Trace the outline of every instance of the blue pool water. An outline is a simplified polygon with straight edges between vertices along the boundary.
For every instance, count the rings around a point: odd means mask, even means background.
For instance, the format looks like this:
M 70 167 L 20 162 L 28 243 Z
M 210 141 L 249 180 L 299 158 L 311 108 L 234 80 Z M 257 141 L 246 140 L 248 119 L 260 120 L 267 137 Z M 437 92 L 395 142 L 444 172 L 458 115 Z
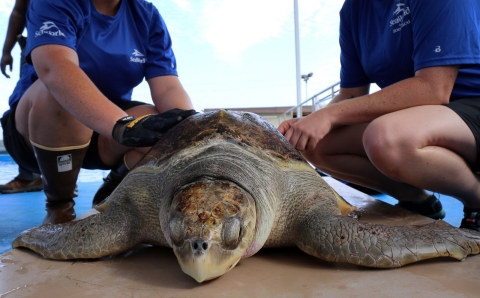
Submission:
M 21 232 L 32 227 L 40 225 L 45 215 L 45 198 L 43 192 L 28 192 L 30 193 L 10 194 L 0 194 L 0 254 L 10 250 L 12 240 Z M 81 169 L 78 180 L 79 196 L 75 199 L 76 203 L 75 208 L 78 216 L 86 212 L 91 209 L 91 201 L 96 191 L 102 182 L 102 178 L 108 174 L 108 171 L 94 170 L 87 170 Z M 458 227 L 463 216 L 462 204 L 453 198 L 446 196 L 440 196 L 440 199 L 447 213 L 445 221 Z M 0 154 L 0 184 L 6 183 L 18 174 L 17 166 L 8 154 Z M 396 204 L 396 200 L 386 195 L 373 195 L 373 197 L 391 204 Z

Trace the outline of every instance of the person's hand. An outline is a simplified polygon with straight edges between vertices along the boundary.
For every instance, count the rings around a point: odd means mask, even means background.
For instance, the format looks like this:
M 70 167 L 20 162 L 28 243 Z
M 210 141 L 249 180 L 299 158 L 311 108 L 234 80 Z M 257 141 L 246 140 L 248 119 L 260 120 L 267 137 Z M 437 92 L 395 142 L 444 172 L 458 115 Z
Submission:
M 7 78 L 11 78 L 10 77 L 6 72 L 6 68 L 8 64 L 11 73 L 12 70 L 13 60 L 13 57 L 10 55 L 12 54 L 4 54 L 1 59 L 1 71 L 3 75 Z
M 147 115 L 137 118 L 132 116 L 128 116 L 118 120 L 113 129 L 112 134 L 113 139 L 123 145 L 133 147 L 148 147 L 152 146 L 170 129 L 188 117 L 197 113 L 195 110 L 187 110 L 173 109 L 163 113 Z
M 289 119 L 281 123 L 278 129 L 281 132 L 294 148 L 300 151 L 309 151 L 315 149 L 319 141 L 331 130 L 332 126 L 327 113 L 322 113 L 322 109 L 305 117 Z

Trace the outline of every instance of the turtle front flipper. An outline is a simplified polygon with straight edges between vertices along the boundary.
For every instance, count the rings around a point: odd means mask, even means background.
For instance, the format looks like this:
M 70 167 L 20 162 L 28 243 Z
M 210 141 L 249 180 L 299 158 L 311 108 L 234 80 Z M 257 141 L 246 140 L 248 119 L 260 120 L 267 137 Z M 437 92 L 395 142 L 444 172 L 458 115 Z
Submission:
M 27 230 L 18 235 L 12 244 L 13 248 L 22 247 L 28 248 L 40 254 L 44 257 L 50 259 L 83 259 L 98 258 L 122 252 L 135 246 L 141 242 L 138 231 L 137 222 L 124 215 L 116 216 L 107 216 L 104 214 L 96 214 L 81 220 L 68 222 L 61 224 L 50 224 L 44 225 Z
M 380 268 L 392 268 L 427 259 L 441 257 L 451 257 L 462 261 L 467 255 L 480 253 L 480 232 L 456 228 L 440 220 L 421 226 L 401 226 L 391 227 L 361 222 L 349 217 L 338 216 L 325 212 L 314 212 L 310 211 L 300 217 L 296 227 L 296 243 L 300 249 L 309 254 L 324 260 L 334 262 L 346 262 L 364 266 Z

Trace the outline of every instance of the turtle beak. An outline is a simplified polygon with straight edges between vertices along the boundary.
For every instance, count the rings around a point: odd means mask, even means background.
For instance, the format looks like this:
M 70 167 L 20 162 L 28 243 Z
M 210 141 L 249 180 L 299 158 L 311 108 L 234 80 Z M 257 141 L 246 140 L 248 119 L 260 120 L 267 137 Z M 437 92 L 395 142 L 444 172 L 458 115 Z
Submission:
M 183 272 L 189 275 L 200 283 L 204 281 L 214 279 L 224 274 L 232 269 L 240 261 L 243 251 L 242 252 L 235 250 L 224 250 L 217 243 L 213 243 L 200 239 L 196 239 L 194 240 L 186 241 L 182 247 L 178 247 L 174 246 L 174 252 Z

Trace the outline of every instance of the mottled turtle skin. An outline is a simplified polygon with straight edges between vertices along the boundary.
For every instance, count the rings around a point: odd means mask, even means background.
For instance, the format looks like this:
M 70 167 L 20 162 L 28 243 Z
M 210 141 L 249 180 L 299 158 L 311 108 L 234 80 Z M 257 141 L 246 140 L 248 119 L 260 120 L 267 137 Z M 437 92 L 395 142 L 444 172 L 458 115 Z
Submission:
M 240 260 L 253 255 L 263 247 L 297 246 L 306 253 L 330 262 L 346 262 L 369 267 L 392 268 L 429 258 L 450 257 L 462 260 L 469 254 L 478 254 L 480 250 L 480 233 L 455 228 L 442 221 L 419 227 L 390 227 L 361 222 L 345 215 L 352 210 L 307 163 L 298 151 L 294 150 L 277 130 L 258 116 L 251 113 L 220 110 L 219 111 L 191 116 L 169 131 L 130 172 L 104 205 L 99 207 L 105 211 L 80 220 L 63 224 L 38 226 L 22 233 L 13 241 L 13 247 L 27 247 L 49 259 L 67 259 L 98 258 L 126 251 L 140 244 L 150 244 L 172 247 L 183 271 L 200 282 L 217 277 L 232 269 Z

